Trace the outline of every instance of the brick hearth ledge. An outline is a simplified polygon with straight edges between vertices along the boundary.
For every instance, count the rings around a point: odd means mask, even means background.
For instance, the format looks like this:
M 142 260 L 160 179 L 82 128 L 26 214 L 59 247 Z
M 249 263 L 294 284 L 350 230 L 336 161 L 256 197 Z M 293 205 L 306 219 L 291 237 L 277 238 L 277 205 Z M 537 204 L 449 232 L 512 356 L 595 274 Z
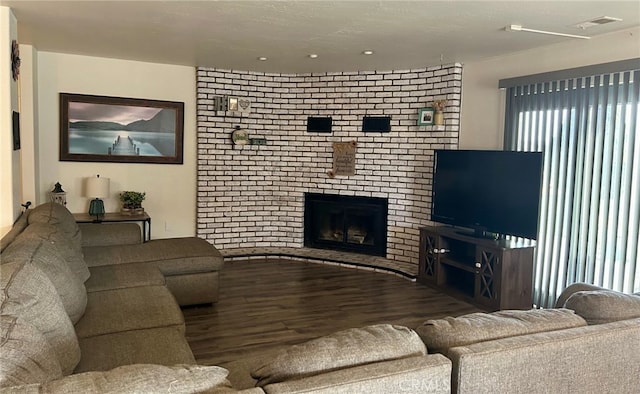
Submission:
M 378 272 L 389 273 L 415 282 L 418 265 L 390 260 L 383 257 L 358 254 L 338 251 L 314 249 L 310 248 L 282 247 L 250 247 L 248 248 L 240 248 L 224 249 L 220 251 L 226 261 L 242 261 L 251 260 L 284 259 L 341 266 Z

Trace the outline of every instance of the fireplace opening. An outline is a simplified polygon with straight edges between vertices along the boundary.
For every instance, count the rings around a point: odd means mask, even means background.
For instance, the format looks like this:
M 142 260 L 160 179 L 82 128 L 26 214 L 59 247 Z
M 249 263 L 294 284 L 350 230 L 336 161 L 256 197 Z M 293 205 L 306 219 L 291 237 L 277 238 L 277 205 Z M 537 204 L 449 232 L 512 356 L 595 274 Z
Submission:
M 308 247 L 335 250 L 340 250 L 377 256 L 386 256 L 387 220 L 388 200 L 384 198 L 332 195 L 332 194 L 305 193 L 304 230 L 304 245 Z

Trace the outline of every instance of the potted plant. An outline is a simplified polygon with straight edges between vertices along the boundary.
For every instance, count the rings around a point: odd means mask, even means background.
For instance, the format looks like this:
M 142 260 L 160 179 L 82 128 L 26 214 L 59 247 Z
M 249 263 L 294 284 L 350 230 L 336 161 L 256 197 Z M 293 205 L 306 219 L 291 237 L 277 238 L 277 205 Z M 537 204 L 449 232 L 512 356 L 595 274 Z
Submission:
M 433 107 L 435 111 L 434 116 L 434 125 L 443 125 L 444 123 L 444 116 L 443 111 L 447 104 L 447 100 L 445 99 L 438 99 L 440 100 L 435 100 L 432 104 Z
M 144 212 L 144 210 L 141 205 L 142 201 L 145 199 L 146 193 L 142 192 L 143 193 L 132 191 L 124 191 L 120 193 L 120 199 L 123 205 L 122 209 L 122 213 L 131 215 L 140 214 Z

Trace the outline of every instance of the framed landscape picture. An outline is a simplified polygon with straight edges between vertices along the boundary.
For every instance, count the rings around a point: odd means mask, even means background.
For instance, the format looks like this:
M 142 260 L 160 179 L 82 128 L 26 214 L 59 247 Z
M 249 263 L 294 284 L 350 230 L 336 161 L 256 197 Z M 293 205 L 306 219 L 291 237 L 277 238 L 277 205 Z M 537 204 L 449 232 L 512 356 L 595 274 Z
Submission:
M 76 94 L 60 93 L 60 161 L 178 164 L 183 164 L 183 147 L 184 103 L 180 102 Z

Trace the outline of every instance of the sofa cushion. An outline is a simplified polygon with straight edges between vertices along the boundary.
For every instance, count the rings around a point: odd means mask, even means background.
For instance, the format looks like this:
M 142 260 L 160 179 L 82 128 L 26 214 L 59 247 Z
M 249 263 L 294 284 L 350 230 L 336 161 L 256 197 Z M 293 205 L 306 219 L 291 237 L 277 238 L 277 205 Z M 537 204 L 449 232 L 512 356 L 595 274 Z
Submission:
M 451 393 L 451 362 L 444 356 L 437 354 L 378 362 L 326 372 L 322 374 L 298 379 L 275 383 L 264 387 L 264 391 L 269 394 L 313 393 L 318 394 L 351 394 L 355 393 L 378 394 L 447 394 Z
M 233 392 L 226 378 L 227 370 L 214 366 L 165 366 L 145 364 L 138 364 L 119 367 L 105 372 L 89 372 L 71 375 L 63 378 L 39 385 L 29 385 L 14 391 L 7 391 L 7 393 L 78 393 L 89 394 L 154 393 L 158 392 L 177 393 L 224 393 Z
M 78 277 L 81 282 L 85 282 L 89 278 L 90 274 L 89 270 L 84 260 L 81 248 L 74 247 L 57 227 L 53 225 L 40 223 L 33 223 L 26 228 L 22 236 L 26 237 L 31 236 L 47 241 L 51 246 L 62 258 L 66 262 L 73 273 Z
M 0 387 L 36 383 L 43 383 L 62 377 L 62 371 L 55 354 L 48 342 L 40 332 L 22 319 L 2 315 L 0 319 L 0 354 L 2 354 L 2 362 L 0 362 Z
M 77 322 L 84 312 L 87 300 L 86 291 L 83 283 L 73 272 L 53 245 L 47 241 L 37 236 L 23 232 L 2 254 L 3 262 L 22 262 L 32 264 L 39 268 L 49 279 L 54 286 L 64 306 L 67 313 L 73 322 Z
M 84 338 L 124 331 L 161 327 L 177 326 L 184 334 L 184 321 L 182 313 L 170 292 L 163 286 L 144 286 L 88 293 L 88 302 L 85 314 L 75 327 L 78 338 Z
M 136 223 L 119 222 L 113 223 L 102 222 L 98 224 L 94 223 L 78 223 L 82 236 L 82 243 L 83 247 L 90 247 L 115 245 L 138 244 L 142 243 L 142 234 L 140 226 Z
M 405 327 L 386 324 L 382 324 L 365 327 L 349 329 L 286 348 L 276 353 L 268 363 L 260 366 L 251 371 L 251 376 L 258 381 L 258 386 L 264 386 L 268 384 L 315 375 L 327 371 L 348 367 L 415 356 L 425 355 L 426 351 L 425 346 L 414 331 Z
M 81 359 L 75 370 L 76 373 L 81 372 L 107 370 L 124 365 L 152 363 L 162 365 L 187 364 L 196 364 L 195 359 L 183 332 L 175 326 L 149 329 L 127 331 L 79 339 L 82 355 Z
M 159 270 L 154 266 L 146 264 L 125 264 L 121 265 L 116 265 L 93 267 L 90 268 L 91 276 L 85 284 L 87 292 L 91 292 L 152 285 L 165 285 L 165 278 Z
M 574 311 L 585 319 L 590 324 L 599 324 L 640 317 L 640 296 L 636 295 L 622 293 L 610 290 L 598 290 L 594 291 L 579 291 L 573 294 L 565 303 L 565 307 Z
M 82 247 L 81 232 L 73 216 L 68 209 L 60 204 L 50 202 L 48 203 L 44 203 L 34 208 L 29 215 L 28 220 L 28 224 L 37 223 L 43 223 L 58 226 L 65 235 L 72 243 L 73 247 L 79 249 Z
M 534 309 L 530 310 L 508 310 L 491 313 L 474 313 L 458 317 L 448 317 L 436 320 L 429 320 L 415 330 L 423 340 L 430 352 L 445 353 L 449 349 L 453 347 L 507 337 L 557 330 L 588 325 L 584 319 L 567 309 L 549 309 L 543 310 Z
M 128 263 L 134 263 L 155 262 L 160 270 L 165 276 L 216 271 L 220 270 L 223 264 L 222 256 L 216 248 L 203 239 L 195 237 L 187 237 L 183 238 L 177 238 L 154 240 L 141 244 L 135 245 L 108 246 L 100 247 L 84 247 L 85 260 L 89 266 L 97 266 Z
M 80 360 L 80 350 L 75 332 L 72 324 L 55 289 L 47 277 L 36 267 L 27 263 L 9 263 L 0 265 L 0 314 L 4 316 L 12 316 L 24 320 L 41 332 L 50 345 L 55 354 L 64 374 L 70 374 Z

